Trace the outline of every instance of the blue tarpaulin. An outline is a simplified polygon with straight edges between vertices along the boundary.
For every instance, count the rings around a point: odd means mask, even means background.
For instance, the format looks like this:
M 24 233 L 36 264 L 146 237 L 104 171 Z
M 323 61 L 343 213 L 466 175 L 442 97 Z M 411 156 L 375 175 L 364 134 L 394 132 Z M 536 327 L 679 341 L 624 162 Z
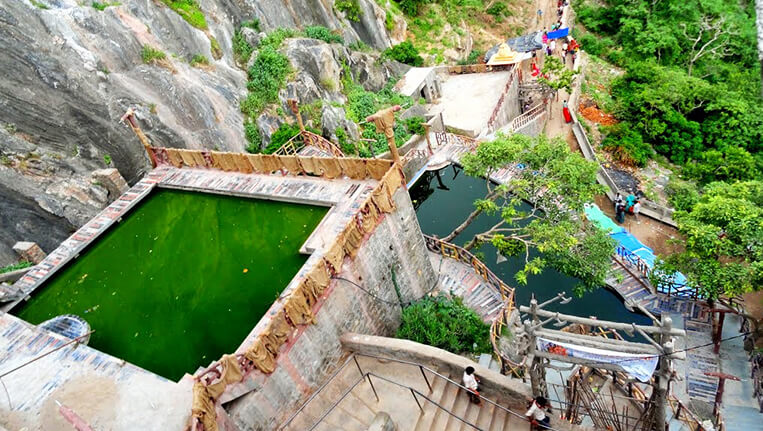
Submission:
M 564 28 L 550 32 L 547 33 L 547 34 L 549 40 L 554 39 L 556 39 L 568 36 L 569 32 L 569 28 Z

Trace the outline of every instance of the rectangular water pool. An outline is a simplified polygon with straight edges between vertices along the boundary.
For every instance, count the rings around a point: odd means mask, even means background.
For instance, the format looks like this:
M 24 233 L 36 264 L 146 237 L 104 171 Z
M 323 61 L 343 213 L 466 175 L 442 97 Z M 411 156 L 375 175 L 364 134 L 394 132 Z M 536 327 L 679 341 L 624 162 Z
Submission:
M 62 269 L 34 293 L 29 301 L 14 311 L 20 317 L 36 325 L 60 314 L 75 314 L 85 319 L 94 331 L 89 342 L 90 346 L 173 380 L 181 377 L 236 349 L 308 258 L 299 254 L 299 249 L 327 212 L 328 208 L 157 188 L 119 223 L 93 242 L 79 258 Z

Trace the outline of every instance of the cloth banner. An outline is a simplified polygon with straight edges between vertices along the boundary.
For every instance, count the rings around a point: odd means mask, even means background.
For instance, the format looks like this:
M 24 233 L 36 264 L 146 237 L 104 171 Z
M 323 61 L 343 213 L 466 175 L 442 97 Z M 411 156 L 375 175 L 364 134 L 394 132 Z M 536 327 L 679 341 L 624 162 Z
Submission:
M 564 28 L 550 32 L 547 33 L 548 37 L 549 40 L 553 39 L 557 39 L 568 36 L 569 32 L 569 28 Z
M 642 382 L 648 382 L 655 370 L 658 362 L 658 356 L 654 355 L 642 355 L 622 353 L 614 351 L 582 346 L 550 340 L 542 338 L 537 338 L 536 343 L 536 348 L 540 351 L 562 356 L 572 357 L 607 364 L 613 364 L 619 366 L 630 376 L 637 379 Z

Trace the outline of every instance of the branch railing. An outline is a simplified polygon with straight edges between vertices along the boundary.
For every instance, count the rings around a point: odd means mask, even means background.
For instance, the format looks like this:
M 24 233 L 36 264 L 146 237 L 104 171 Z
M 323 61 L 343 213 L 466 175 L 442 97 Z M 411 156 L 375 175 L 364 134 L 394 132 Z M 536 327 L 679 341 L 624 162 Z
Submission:
M 308 430 L 312 431 L 353 391 L 355 387 L 363 381 L 367 380 L 377 401 L 380 400 L 379 393 L 376 389 L 371 378 L 376 378 L 409 390 L 419 408 L 423 413 L 423 408 L 417 396 L 421 397 L 432 404 L 437 408 L 446 412 L 451 416 L 472 428 L 481 431 L 485 431 L 454 413 L 448 408 L 443 406 L 413 387 L 399 383 L 386 377 L 370 372 L 364 372 L 356 357 L 366 357 L 385 362 L 391 362 L 418 367 L 431 394 L 433 385 L 427 377 L 427 371 L 434 377 L 444 380 L 446 385 L 454 385 L 464 391 L 469 391 L 466 387 L 424 365 L 414 362 L 393 358 L 361 353 L 352 353 L 338 369 L 308 398 L 306 402 L 279 427 L 278 431 L 286 430 L 299 415 L 346 367 L 349 363 L 353 362 L 359 371 L 360 377 L 347 389 L 343 392 L 341 397 L 333 402 L 329 408 L 325 410 L 321 416 Z M 481 399 L 515 417 L 524 418 L 522 414 L 513 411 L 479 394 L 474 394 Z
M 671 392 L 668 396 L 667 400 L 670 407 L 673 412 L 675 418 L 683 422 L 693 431 L 706 431 L 702 425 L 702 421 L 690 410 L 674 395 Z
M 487 284 L 500 294 L 503 304 L 498 315 L 491 324 L 490 336 L 493 349 L 500 365 L 502 374 L 524 377 L 524 364 L 515 362 L 505 355 L 500 348 L 499 341 L 504 327 L 508 327 L 510 315 L 515 306 L 515 289 L 507 285 L 497 276 L 480 260 L 467 250 L 461 247 L 431 236 L 424 235 L 427 248 L 431 251 L 448 258 L 454 259 L 467 264 L 472 267 L 477 274 L 481 276 Z
M 299 133 L 290 139 L 275 151 L 274 154 L 279 155 L 297 155 L 300 150 L 305 146 L 312 145 L 335 157 L 345 157 L 342 151 L 335 145 L 321 136 L 306 130 L 304 130 Z
M 698 290 L 685 283 L 676 283 L 667 276 L 662 274 L 658 274 L 659 282 L 652 283 L 654 272 L 652 266 L 622 245 L 617 245 L 615 252 L 615 256 L 620 262 L 629 266 L 630 268 L 635 270 L 645 278 L 654 289 L 654 293 L 694 300 L 701 299 L 701 296 Z

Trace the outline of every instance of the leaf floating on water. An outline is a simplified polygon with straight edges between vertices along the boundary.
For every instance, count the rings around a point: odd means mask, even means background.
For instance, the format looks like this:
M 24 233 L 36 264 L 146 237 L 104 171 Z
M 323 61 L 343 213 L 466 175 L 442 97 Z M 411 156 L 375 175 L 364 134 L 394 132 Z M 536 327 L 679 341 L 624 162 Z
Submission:
M 248 273 L 248 268 L 244 268 L 242 272 L 244 273 Z
M 140 332 L 136 332 L 134 336 L 134 337 L 138 337 L 139 333 Z

